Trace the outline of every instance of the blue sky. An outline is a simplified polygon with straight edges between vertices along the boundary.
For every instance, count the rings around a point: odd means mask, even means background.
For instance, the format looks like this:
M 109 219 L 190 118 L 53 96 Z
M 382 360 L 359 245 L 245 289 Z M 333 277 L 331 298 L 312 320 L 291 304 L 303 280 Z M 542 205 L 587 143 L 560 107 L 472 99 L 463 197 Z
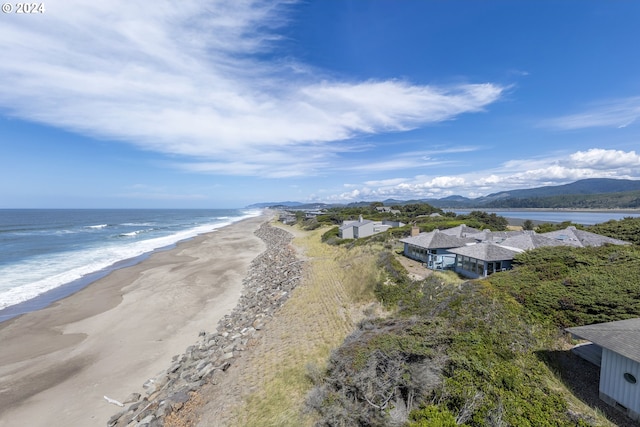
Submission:
M 640 1 L 425 1 L 412 0 L 232 1 L 159 1 L 155 2 L 48 0 L 43 14 L 3 13 L 0 18 L 0 208 L 199 207 L 239 207 L 262 201 L 341 202 L 447 197 L 454 194 L 473 197 L 510 189 L 562 184 L 592 177 L 640 179 L 640 25 Z

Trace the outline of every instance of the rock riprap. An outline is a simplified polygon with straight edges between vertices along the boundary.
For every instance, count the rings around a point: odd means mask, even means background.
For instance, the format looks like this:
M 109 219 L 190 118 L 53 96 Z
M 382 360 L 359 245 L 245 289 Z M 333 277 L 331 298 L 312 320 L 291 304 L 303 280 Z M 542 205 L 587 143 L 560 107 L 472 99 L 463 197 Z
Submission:
M 215 384 L 219 375 L 223 374 L 242 353 L 273 316 L 275 312 L 288 298 L 292 290 L 300 283 L 302 275 L 302 261 L 298 260 L 294 250 L 289 246 L 293 236 L 284 230 L 265 223 L 254 233 L 266 243 L 266 250 L 252 261 L 247 275 L 243 281 L 243 291 L 238 304 L 231 313 L 220 319 L 215 333 L 201 332 L 197 343 L 188 347 L 183 354 L 174 356 L 171 364 L 168 369 L 157 376 L 146 381 L 143 386 L 144 394 L 132 393 L 122 404 L 127 408 L 112 417 L 108 422 L 108 427 L 152 427 L 164 425 L 164 418 L 173 411 L 179 410 L 189 399 L 191 392 L 197 390 L 207 382 Z

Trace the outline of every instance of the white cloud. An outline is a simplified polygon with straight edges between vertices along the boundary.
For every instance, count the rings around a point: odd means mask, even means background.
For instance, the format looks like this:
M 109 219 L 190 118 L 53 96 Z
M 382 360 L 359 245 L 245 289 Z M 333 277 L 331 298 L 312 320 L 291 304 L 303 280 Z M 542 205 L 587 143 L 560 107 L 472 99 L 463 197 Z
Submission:
M 625 152 L 620 150 L 590 149 L 586 151 L 579 151 L 571 155 L 569 159 L 572 164 L 577 167 L 585 167 L 600 170 L 607 169 L 632 168 L 636 168 L 640 167 L 640 156 L 635 151 Z
M 595 104 L 585 111 L 577 114 L 568 115 L 553 119 L 547 120 L 544 125 L 565 130 L 569 130 L 596 127 L 614 127 L 623 128 L 629 126 L 640 117 L 640 97 L 629 97 Z
M 277 59 L 278 29 L 287 24 L 287 1 L 274 2 L 265 0 L 154 2 L 153 6 L 120 0 L 86 2 L 78 0 L 53 0 L 47 3 L 47 12 L 32 19 L 3 19 L 0 42 L 3 59 L 0 63 L 0 105 L 11 115 L 95 136 L 126 141 L 145 149 L 184 157 L 198 163 L 179 167 L 211 173 L 228 173 L 267 176 L 294 176 L 318 169 L 333 155 L 353 149 L 341 141 L 358 135 L 405 130 L 452 119 L 463 113 L 478 112 L 501 97 L 506 88 L 495 84 L 467 84 L 445 87 L 421 85 L 399 80 L 346 82 L 328 78 L 321 80 L 306 65 Z M 300 164 L 300 151 L 315 156 L 311 164 Z
M 456 160 L 447 159 L 438 156 L 444 154 L 452 154 L 476 151 L 479 148 L 470 146 L 462 146 L 460 147 L 435 147 L 428 150 L 388 153 L 381 156 L 384 160 L 370 160 L 362 156 L 352 160 L 338 159 L 333 159 L 331 163 L 326 165 L 325 170 L 341 172 L 374 173 L 389 171 L 401 171 L 405 172 L 412 169 L 456 164 Z
M 496 192 L 513 189 L 530 188 L 548 185 L 560 185 L 582 179 L 593 178 L 640 179 L 640 156 L 633 151 L 594 148 L 584 151 L 561 154 L 527 160 L 523 159 L 516 159 L 506 162 L 499 168 L 451 176 L 432 176 L 420 175 L 410 178 L 392 178 L 374 181 L 366 181 L 361 187 L 366 189 L 366 193 L 360 191 L 360 187 L 351 183 L 351 192 L 340 194 L 335 200 L 330 197 L 325 200 L 353 201 L 358 200 L 383 200 L 387 198 L 405 199 L 440 198 L 455 194 L 470 197 L 477 197 Z M 358 196 L 351 197 L 352 193 Z

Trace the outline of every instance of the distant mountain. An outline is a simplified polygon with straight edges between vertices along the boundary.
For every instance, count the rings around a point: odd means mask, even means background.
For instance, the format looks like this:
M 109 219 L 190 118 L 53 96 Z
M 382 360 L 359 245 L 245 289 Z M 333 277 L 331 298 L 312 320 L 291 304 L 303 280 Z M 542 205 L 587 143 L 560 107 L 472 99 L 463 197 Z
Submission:
M 395 199 L 387 199 L 383 201 L 385 206 L 419 203 L 427 203 L 437 208 L 446 209 L 465 209 L 527 208 L 640 208 L 640 180 L 594 178 L 581 180 L 569 184 L 504 191 L 473 199 L 457 195 L 450 196 L 439 199 L 426 199 L 402 201 Z M 318 209 L 344 205 L 335 204 L 288 202 L 258 203 L 248 207 L 253 208 L 282 206 L 300 209 Z M 352 207 L 367 206 L 372 202 L 355 202 L 348 205 Z
M 569 184 L 554 186 L 548 186 L 526 189 L 506 191 L 490 194 L 489 195 L 475 200 L 477 202 L 481 201 L 483 202 L 493 200 L 509 198 L 521 198 L 544 197 L 562 195 L 576 195 L 599 194 L 620 192 L 635 191 L 640 190 L 640 181 L 631 180 L 596 178 L 580 180 Z
M 264 208 L 280 206 L 289 207 L 297 207 L 303 205 L 303 203 L 292 201 L 286 201 L 282 202 L 267 202 L 257 203 L 246 206 L 246 208 L 251 209 L 260 208 Z
M 568 184 L 553 186 L 546 186 L 527 189 L 519 189 L 499 192 L 473 199 L 466 198 L 461 196 L 452 196 L 440 199 L 425 199 L 424 202 L 431 204 L 435 207 L 442 208 L 564 208 L 627 208 L 640 207 L 640 201 L 635 193 L 640 190 L 640 180 L 608 179 L 593 178 L 581 180 Z

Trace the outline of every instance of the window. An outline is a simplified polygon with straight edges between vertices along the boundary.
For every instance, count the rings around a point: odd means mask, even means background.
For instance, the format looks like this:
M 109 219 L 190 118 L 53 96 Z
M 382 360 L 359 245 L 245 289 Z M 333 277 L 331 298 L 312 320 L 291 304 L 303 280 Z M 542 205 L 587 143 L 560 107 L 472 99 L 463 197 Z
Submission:
M 623 376 L 626 381 L 632 384 L 636 384 L 637 381 L 635 376 L 630 373 L 626 372 Z

